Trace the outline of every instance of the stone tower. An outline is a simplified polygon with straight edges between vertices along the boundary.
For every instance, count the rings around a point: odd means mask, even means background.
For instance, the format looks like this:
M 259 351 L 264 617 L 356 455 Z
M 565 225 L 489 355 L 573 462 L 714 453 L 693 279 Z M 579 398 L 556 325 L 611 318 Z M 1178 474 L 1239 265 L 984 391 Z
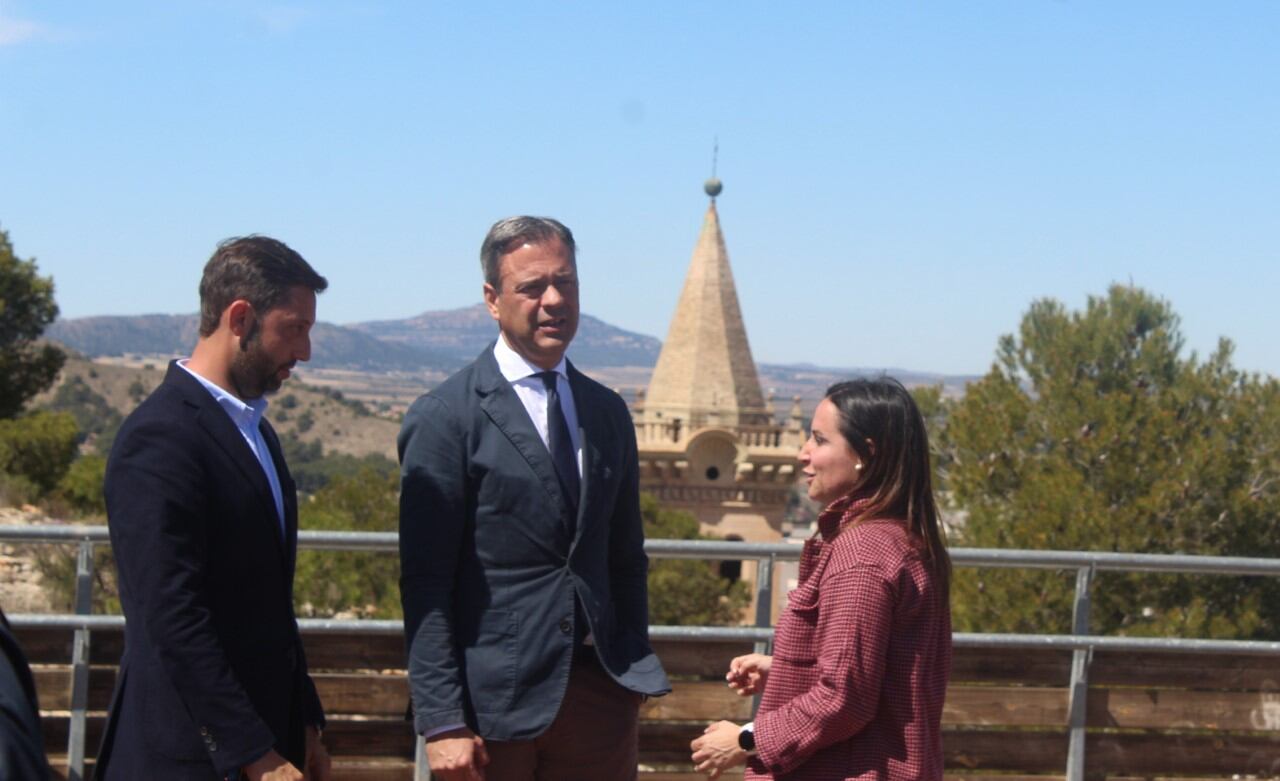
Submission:
M 705 531 L 723 537 L 763 542 L 781 539 L 787 494 L 795 478 L 795 457 L 802 440 L 802 412 L 794 403 L 785 420 L 776 420 L 771 400 L 763 396 L 741 313 L 715 199 L 723 188 L 714 177 L 704 187 L 711 198 L 671 325 L 646 392 L 632 406 L 641 463 L 641 489 L 655 494 L 664 505 L 693 512 Z

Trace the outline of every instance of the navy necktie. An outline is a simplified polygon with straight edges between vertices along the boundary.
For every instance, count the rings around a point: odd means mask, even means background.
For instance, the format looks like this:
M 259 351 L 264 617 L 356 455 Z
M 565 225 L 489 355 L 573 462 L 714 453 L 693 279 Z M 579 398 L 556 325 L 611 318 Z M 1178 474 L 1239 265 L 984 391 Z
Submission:
M 548 447 L 568 503 L 571 513 L 576 516 L 580 487 L 580 483 L 574 449 L 567 422 L 560 401 L 557 385 L 557 373 L 553 371 L 545 371 L 538 374 L 544 385 L 547 397 L 547 417 Z

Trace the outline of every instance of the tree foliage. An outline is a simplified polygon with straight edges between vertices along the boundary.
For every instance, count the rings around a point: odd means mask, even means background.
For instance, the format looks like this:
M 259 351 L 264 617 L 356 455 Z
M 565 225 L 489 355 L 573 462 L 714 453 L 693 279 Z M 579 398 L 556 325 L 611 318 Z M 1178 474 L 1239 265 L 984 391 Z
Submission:
M 651 560 L 648 583 L 650 622 L 661 625 L 725 625 L 740 623 L 743 611 L 751 600 L 746 582 L 725 580 L 709 562 L 689 559 Z M 641 507 L 645 536 L 650 539 L 703 539 L 696 519 L 688 513 L 663 508 L 652 495 L 641 494 Z
M 348 551 L 304 551 L 299 551 L 295 582 L 295 601 L 301 614 L 326 617 L 342 614 L 354 617 L 402 618 L 399 594 L 399 561 L 395 553 Z M 335 476 L 309 499 L 301 501 L 299 524 L 301 529 L 376 532 L 396 531 L 398 525 L 398 475 L 393 471 L 380 471 L 367 466 L 352 474 Z
M 1260 556 L 1280 556 L 1280 382 L 1233 369 L 1230 343 L 1224 340 L 1206 360 L 1184 356 L 1178 319 L 1168 303 L 1134 287 L 1113 286 L 1105 297 L 1091 297 L 1084 311 L 1071 312 L 1054 300 L 1034 301 L 1016 334 L 1000 338 L 996 363 L 940 421 L 934 409 L 939 461 L 948 504 L 962 514 L 961 544 L 986 547 Z M 1233 637 L 1274 637 L 1280 634 L 1280 586 L 1275 579 L 1102 573 L 1093 588 L 1092 631 L 1134 634 Z M 1068 631 L 1074 580 L 1070 573 L 958 569 L 953 594 L 957 628 L 976 631 Z
M 29 481 L 42 495 L 55 488 L 66 473 L 76 455 L 78 434 L 75 421 L 69 414 L 39 411 L 11 420 L 0 419 L 0 472 Z
M 65 360 L 63 352 L 52 345 L 37 343 L 37 339 L 57 315 L 58 309 L 54 300 L 52 278 L 38 276 L 35 260 L 22 261 L 14 253 L 7 232 L 0 230 L 0 419 L 12 418 L 20 412 L 27 401 L 52 383 Z

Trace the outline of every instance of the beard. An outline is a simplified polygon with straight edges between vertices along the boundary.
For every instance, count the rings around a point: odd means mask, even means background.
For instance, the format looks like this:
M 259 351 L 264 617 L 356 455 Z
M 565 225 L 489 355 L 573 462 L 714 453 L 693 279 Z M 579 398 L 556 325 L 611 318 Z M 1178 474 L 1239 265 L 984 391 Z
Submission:
M 230 369 L 231 378 L 241 398 L 247 400 L 252 400 L 279 389 L 283 381 L 279 375 L 281 369 L 289 368 L 291 364 L 278 364 L 263 348 L 259 333 L 255 331 L 242 344 L 241 349 L 235 356 Z

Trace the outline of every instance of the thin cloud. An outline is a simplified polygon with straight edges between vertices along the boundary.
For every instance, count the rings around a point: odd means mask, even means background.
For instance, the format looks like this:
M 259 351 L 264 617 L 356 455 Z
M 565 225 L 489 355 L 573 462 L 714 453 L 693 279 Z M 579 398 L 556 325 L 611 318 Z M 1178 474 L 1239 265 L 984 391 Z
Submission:
M 17 45 L 31 40 L 39 36 L 43 31 L 43 27 L 38 23 L 26 20 L 9 17 L 0 12 L 0 46 L 8 46 Z
M 275 6 L 258 10 L 256 16 L 271 31 L 279 33 L 289 33 L 299 27 L 309 14 L 308 9 L 298 6 Z

